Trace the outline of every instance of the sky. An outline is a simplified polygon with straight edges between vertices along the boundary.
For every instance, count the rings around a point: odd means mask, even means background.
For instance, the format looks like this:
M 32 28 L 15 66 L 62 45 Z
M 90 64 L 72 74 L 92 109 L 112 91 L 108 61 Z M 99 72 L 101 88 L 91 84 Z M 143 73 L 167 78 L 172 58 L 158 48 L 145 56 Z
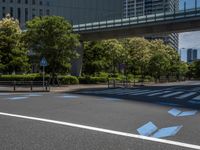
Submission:
M 179 48 L 200 48 L 200 31 L 197 31 L 193 32 L 181 33 L 179 36 Z M 183 9 L 184 7 L 184 3 L 186 3 L 187 9 L 190 8 L 194 8 L 195 6 L 195 0 L 180 0 L 180 9 Z M 200 0 L 197 0 L 197 4 L 199 8 L 200 6 Z

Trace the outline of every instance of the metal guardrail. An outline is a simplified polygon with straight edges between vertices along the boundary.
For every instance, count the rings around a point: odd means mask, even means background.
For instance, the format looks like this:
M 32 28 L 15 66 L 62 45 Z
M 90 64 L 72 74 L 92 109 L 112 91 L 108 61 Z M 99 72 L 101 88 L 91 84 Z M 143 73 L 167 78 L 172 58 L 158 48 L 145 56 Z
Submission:
M 46 80 L 43 86 L 43 82 L 41 81 L 0 81 L 0 87 L 1 87 L 0 91 L 16 91 L 20 90 L 19 91 L 23 90 L 23 91 L 25 90 L 28 91 L 26 90 L 31 91 L 50 91 L 50 86 L 48 82 Z
M 124 27 L 132 25 L 136 25 L 150 23 L 156 22 L 165 21 L 175 20 L 188 18 L 200 16 L 200 7 L 192 9 L 185 9 L 181 11 L 168 12 L 160 13 L 153 14 L 149 15 L 134 17 L 125 18 L 110 20 L 106 20 L 97 22 L 87 23 L 83 24 L 73 25 L 73 31 L 76 32 L 86 32 L 105 29 L 109 28 Z

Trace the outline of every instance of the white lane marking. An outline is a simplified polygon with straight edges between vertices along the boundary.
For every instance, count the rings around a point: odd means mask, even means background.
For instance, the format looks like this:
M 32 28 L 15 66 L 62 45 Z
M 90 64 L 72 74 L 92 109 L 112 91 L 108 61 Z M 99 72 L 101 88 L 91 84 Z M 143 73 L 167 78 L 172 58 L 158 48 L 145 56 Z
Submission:
M 151 92 L 151 90 L 143 90 L 133 93 L 128 94 L 130 95 L 136 95 L 144 93 Z
M 195 100 L 200 100 L 200 95 L 194 98 L 192 99 Z
M 137 96 L 138 95 L 142 95 L 152 93 L 160 92 L 162 90 L 154 90 L 152 91 L 144 92 L 133 94 L 131 94 Z
M 115 95 L 129 95 L 140 92 L 145 91 L 143 90 L 133 90 L 135 91 L 131 91 L 122 93 L 118 93 Z
M 161 96 L 163 98 L 165 98 L 173 96 L 184 93 L 182 92 L 175 92 L 173 93 L 172 93 Z
M 98 93 L 101 94 L 113 94 L 118 93 L 126 90 L 121 89 L 119 90 L 111 90 Z
M 0 112 L 0 115 L 5 116 L 13 117 L 18 118 L 31 120 L 43 122 L 48 123 L 56 124 L 66 126 L 83 129 L 99 132 L 116 135 L 138 139 L 154 142 L 166 144 L 182 147 L 187 148 L 193 149 L 200 150 L 200 145 L 197 145 L 191 144 L 175 141 L 167 140 L 163 139 L 159 139 L 151 137 L 142 136 L 140 135 L 123 132 L 106 129 L 89 126 L 78 124 L 71 123 L 67 122 L 53 120 L 41 118 L 26 116 L 14 114 L 4 113 L 5 112 Z
M 181 95 L 178 97 L 175 98 L 179 99 L 183 99 L 191 96 L 196 94 L 196 92 L 192 92 L 188 93 Z
M 172 91 L 164 91 L 163 92 L 153 93 L 155 94 L 150 94 L 147 96 L 155 96 L 163 94 L 170 93 Z

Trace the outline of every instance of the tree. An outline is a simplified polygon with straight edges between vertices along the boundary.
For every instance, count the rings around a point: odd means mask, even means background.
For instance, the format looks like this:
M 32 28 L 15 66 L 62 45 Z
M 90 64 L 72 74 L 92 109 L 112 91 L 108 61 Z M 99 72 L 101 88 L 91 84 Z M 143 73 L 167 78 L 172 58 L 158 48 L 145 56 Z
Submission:
M 62 17 L 54 16 L 45 16 L 43 17 L 37 17 L 32 20 L 27 22 L 27 30 L 24 35 L 24 38 L 27 44 L 27 47 L 32 50 L 39 54 L 40 54 L 40 58 L 45 56 L 49 64 L 48 69 L 48 71 L 51 75 L 53 84 L 58 72 L 59 73 L 66 73 L 69 69 L 71 60 L 79 56 L 76 52 L 76 49 L 79 45 L 79 35 L 73 33 L 72 27 L 71 24 Z
M 138 72 L 138 73 L 142 75 L 142 80 L 144 79 L 145 75 L 147 72 L 148 68 L 148 64 L 150 60 L 151 56 L 149 45 L 149 42 L 143 38 L 130 38 L 122 41 L 124 47 L 128 52 L 127 57 L 126 57 L 129 68 L 134 71 L 134 75 L 137 70 Z
M 105 54 L 107 58 L 108 63 L 111 67 L 112 68 L 111 70 L 113 74 L 115 74 L 117 70 L 115 69 L 121 64 L 122 64 L 126 56 L 125 50 L 121 43 L 117 40 L 115 39 L 111 39 L 113 40 L 108 40 L 102 41 L 104 49 L 105 49 Z
M 21 30 L 19 26 L 19 22 L 13 18 L 11 18 L 9 14 L 7 16 L 0 21 L 0 65 L 0 69 L 1 69 L 3 73 L 7 73 L 11 74 L 12 73 L 25 71 L 29 69 L 28 58 L 28 53 L 27 49 L 25 49 L 23 41 L 21 39 Z
M 98 74 L 103 71 L 107 71 L 107 68 L 109 68 L 109 64 L 105 54 L 105 49 L 101 41 L 93 42 L 85 42 L 84 45 L 84 49 L 83 66 L 83 73 L 87 75 L 93 75 Z
M 162 40 L 153 40 L 155 41 L 151 41 L 151 43 L 150 47 L 152 55 L 151 56 L 149 66 L 149 72 L 156 80 L 157 82 L 158 78 L 160 80 L 161 75 L 166 75 L 168 70 L 169 70 L 170 66 L 170 57 L 167 50 L 166 51 L 166 46 Z

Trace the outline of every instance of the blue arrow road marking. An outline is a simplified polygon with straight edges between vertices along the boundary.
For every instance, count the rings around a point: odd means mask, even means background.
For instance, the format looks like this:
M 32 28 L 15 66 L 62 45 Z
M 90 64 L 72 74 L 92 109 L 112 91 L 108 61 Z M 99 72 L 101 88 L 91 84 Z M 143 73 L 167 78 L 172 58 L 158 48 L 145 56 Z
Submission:
M 196 115 L 198 111 L 186 111 L 188 112 L 183 112 L 177 116 L 183 117 L 188 116 Z
M 66 95 L 62 96 L 58 96 L 61 98 L 80 98 L 78 96 L 70 95 Z
M 176 109 L 172 109 L 168 111 L 169 115 L 170 113 L 171 115 L 176 117 L 177 116 L 181 113 L 181 111 Z
M 174 108 L 170 110 L 169 109 L 168 113 L 175 117 L 182 117 L 196 115 L 198 111 L 194 110 L 195 111 L 182 111 Z
M 43 95 L 40 94 L 32 93 L 25 96 L 34 97 L 39 97 Z
M 159 131 L 155 133 L 152 137 L 157 138 L 164 138 L 172 136 L 175 136 L 180 130 L 183 126 L 175 126 L 173 127 L 163 128 L 159 130 L 157 130 Z
M 21 100 L 29 98 L 27 97 L 14 97 L 10 98 L 7 99 L 11 100 Z
M 149 136 L 153 134 L 158 128 L 151 122 L 148 122 L 148 123 L 141 127 L 137 129 L 138 133 L 141 135 L 145 136 Z

